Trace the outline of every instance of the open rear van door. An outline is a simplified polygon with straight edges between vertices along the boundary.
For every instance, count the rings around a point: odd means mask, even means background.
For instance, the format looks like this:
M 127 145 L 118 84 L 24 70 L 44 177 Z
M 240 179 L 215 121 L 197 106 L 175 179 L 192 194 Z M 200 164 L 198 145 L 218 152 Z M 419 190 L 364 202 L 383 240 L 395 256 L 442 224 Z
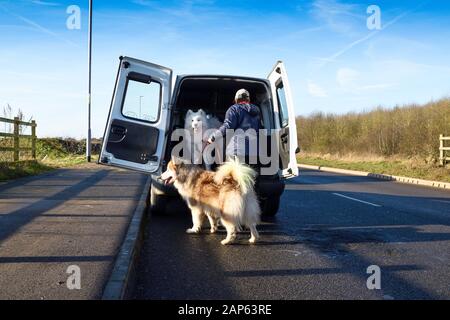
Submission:
M 274 107 L 275 123 L 276 129 L 279 129 L 279 144 L 281 176 L 285 179 L 298 176 L 298 169 L 296 157 L 296 153 L 298 152 L 297 134 L 294 109 L 293 100 L 285 67 L 282 61 L 278 61 L 269 75 L 268 80 L 270 81 Z
M 161 66 L 128 57 L 120 57 L 120 64 L 110 110 L 103 139 L 103 143 L 99 163 L 147 173 L 156 173 L 160 168 L 165 147 L 166 132 L 169 121 L 169 105 L 171 96 L 172 70 Z

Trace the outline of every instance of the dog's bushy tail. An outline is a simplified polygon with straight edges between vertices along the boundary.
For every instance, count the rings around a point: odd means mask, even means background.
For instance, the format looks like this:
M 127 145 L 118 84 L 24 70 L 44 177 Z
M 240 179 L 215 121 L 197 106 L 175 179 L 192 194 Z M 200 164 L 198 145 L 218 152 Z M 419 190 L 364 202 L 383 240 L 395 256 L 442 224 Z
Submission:
M 248 193 L 254 189 L 254 186 L 256 177 L 256 173 L 253 169 L 246 165 L 241 163 L 237 157 L 228 161 L 219 167 L 214 179 L 217 184 L 221 184 L 224 180 L 226 178 L 231 176 L 234 181 L 236 181 L 244 195 Z
M 239 185 L 240 190 L 233 192 L 237 195 L 233 198 L 233 201 L 229 201 L 225 204 L 224 213 L 228 213 L 233 218 L 238 231 L 242 231 L 242 226 L 248 226 L 252 232 L 252 236 L 259 237 L 255 227 L 260 221 L 261 208 L 254 190 L 254 186 L 257 173 L 250 167 L 239 162 L 238 158 L 235 158 L 220 166 L 215 175 L 215 182 L 221 184 L 226 179 L 230 177 Z

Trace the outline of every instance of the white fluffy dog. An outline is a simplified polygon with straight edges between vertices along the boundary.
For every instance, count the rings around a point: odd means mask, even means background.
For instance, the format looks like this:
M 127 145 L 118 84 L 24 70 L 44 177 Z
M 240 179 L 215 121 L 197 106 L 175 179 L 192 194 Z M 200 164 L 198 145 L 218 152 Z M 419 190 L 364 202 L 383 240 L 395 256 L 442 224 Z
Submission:
M 204 110 L 200 109 L 196 112 L 188 109 L 185 119 L 185 129 L 189 131 L 189 135 L 186 137 L 187 141 L 187 147 L 193 164 L 200 164 L 204 161 L 207 169 L 210 170 L 213 159 L 207 159 L 203 152 L 207 144 L 207 140 L 213 131 L 212 129 L 217 129 L 221 126 L 221 122 L 216 117 L 208 115 Z M 220 152 L 216 152 L 216 161 L 221 162 L 220 156 Z

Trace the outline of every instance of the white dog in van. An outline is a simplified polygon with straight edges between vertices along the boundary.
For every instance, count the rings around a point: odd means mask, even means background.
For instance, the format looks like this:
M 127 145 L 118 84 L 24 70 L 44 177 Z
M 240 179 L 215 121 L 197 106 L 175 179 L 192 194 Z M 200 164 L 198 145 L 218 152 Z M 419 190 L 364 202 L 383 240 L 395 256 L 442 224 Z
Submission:
M 217 129 L 221 126 L 221 122 L 215 117 L 206 113 L 203 109 L 199 109 L 198 111 L 188 110 L 185 117 L 185 128 L 189 133 L 187 137 L 187 147 L 193 164 L 201 164 L 204 162 L 207 170 L 211 170 L 211 165 L 214 159 L 210 159 L 205 156 L 203 152 L 207 144 L 207 139 L 211 133 L 211 129 Z M 220 153 L 216 153 L 216 161 L 221 162 Z

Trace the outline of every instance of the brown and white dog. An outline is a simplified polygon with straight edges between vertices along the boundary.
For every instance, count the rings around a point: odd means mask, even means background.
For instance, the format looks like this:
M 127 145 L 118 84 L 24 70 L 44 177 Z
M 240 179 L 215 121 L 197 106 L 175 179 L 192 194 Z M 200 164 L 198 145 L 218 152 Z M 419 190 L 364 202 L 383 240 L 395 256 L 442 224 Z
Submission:
M 160 177 L 167 183 L 172 183 L 186 202 L 191 211 L 193 223 L 193 227 L 187 230 L 187 233 L 199 233 L 205 216 L 207 216 L 211 227 L 211 233 L 216 233 L 219 219 L 227 232 L 227 236 L 221 243 L 225 245 L 231 243 L 236 239 L 237 233 L 244 226 L 250 229 L 251 236 L 249 242 L 254 244 L 259 237 L 256 226 L 260 221 L 260 208 L 254 188 L 256 173 L 253 169 L 241 163 L 236 159 L 221 165 L 216 172 L 207 171 L 198 166 L 185 164 L 181 160 L 174 158 L 169 163 L 167 169 Z

